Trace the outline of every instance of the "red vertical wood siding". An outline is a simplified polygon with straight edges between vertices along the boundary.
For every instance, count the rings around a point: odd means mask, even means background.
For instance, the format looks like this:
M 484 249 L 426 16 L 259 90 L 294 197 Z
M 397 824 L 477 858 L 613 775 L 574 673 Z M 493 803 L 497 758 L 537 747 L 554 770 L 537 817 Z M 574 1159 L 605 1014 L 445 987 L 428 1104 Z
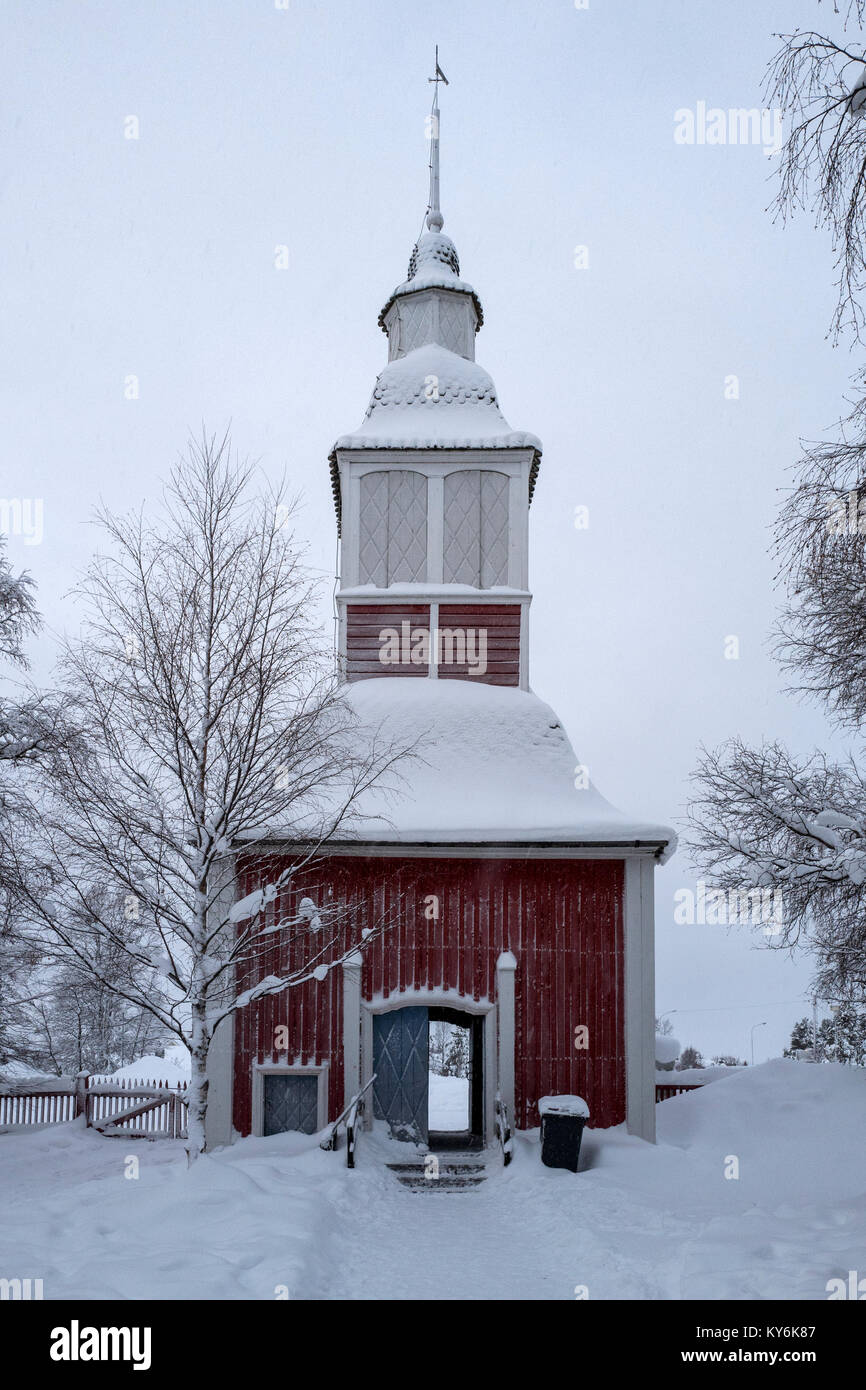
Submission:
M 390 605 L 353 603 L 346 606 L 346 676 L 349 681 L 374 678 L 391 675 L 429 677 L 429 663 L 419 664 L 408 662 L 392 665 L 383 664 L 380 657 L 384 647 L 380 635 L 384 629 L 396 629 L 402 636 L 402 623 L 408 623 L 410 633 L 420 628 L 429 631 L 430 621 L 430 609 L 428 605 L 414 604 L 400 604 Z
M 438 673 L 440 679 L 461 679 L 483 684 L 519 686 L 521 609 L 519 604 L 470 603 L 439 604 L 438 631 L 452 633 L 450 638 L 440 638 L 441 656 Z M 429 665 L 400 660 L 397 664 L 384 664 L 379 657 L 383 651 L 382 630 L 392 629 L 402 636 L 402 624 L 407 623 L 409 634 L 425 629 L 430 632 L 430 607 L 422 604 L 367 604 L 349 603 L 346 609 L 346 676 L 349 681 L 386 676 L 429 676 Z M 466 632 L 472 632 L 473 665 L 452 659 L 467 651 Z M 479 632 L 484 634 L 486 647 L 485 670 L 479 674 Z
M 524 1129 L 538 1124 L 537 1100 L 544 1094 L 578 1093 L 588 1101 L 593 1127 L 613 1126 L 625 1119 L 623 864 L 620 860 L 427 859 L 333 856 L 319 861 L 276 901 L 276 917 L 294 915 L 299 898 L 308 894 L 321 906 L 330 901 L 353 904 L 352 925 L 344 933 L 345 946 L 358 940 L 363 926 L 375 928 L 387 913 L 392 926 L 363 950 L 362 993 L 366 1000 L 418 989 L 453 991 L 455 1008 L 462 997 L 496 1001 L 496 960 L 503 949 L 516 956 L 516 1126 Z M 334 968 L 326 977 L 249 1004 L 237 1013 L 235 1023 L 234 1126 L 242 1134 L 251 1132 L 251 1074 L 254 1063 L 278 1059 L 274 1031 L 282 1024 L 289 1030 L 288 1060 L 316 1066 L 329 1061 L 329 1114 L 333 1118 L 343 1106 L 342 969 Z M 287 928 L 264 937 L 260 956 L 239 973 L 239 989 L 247 989 L 267 975 L 281 975 L 308 960 L 310 937 L 302 930 Z M 273 859 L 245 866 L 238 891 L 243 896 L 271 880 L 288 861 Z M 589 1029 L 589 1047 L 582 1051 L 575 1047 L 575 1029 L 584 1023 Z M 438 898 L 439 918 L 425 916 L 425 899 Z
M 440 604 L 438 622 L 440 633 L 444 630 L 484 632 L 486 641 L 486 669 L 483 675 L 472 673 L 472 668 L 466 663 L 440 661 L 438 673 L 440 679 L 462 679 L 484 684 L 519 686 L 520 640 L 521 610 L 519 604 L 474 604 L 467 602 L 462 604 Z M 477 639 L 473 650 L 478 653 Z

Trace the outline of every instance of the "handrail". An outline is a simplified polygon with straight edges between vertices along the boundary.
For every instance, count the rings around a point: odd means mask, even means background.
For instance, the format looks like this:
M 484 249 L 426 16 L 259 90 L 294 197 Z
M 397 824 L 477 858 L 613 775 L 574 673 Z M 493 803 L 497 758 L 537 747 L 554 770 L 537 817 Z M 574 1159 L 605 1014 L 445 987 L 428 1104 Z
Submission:
M 326 1151 L 334 1151 L 338 1146 L 338 1133 L 341 1125 L 345 1125 L 347 1134 L 347 1167 L 355 1168 L 356 1128 L 359 1115 L 363 1112 L 365 1095 L 376 1079 L 375 1073 L 365 1085 L 350 1101 L 330 1127 L 327 1136 L 320 1141 L 320 1147 Z
M 510 1125 L 508 1118 L 507 1105 L 498 1091 L 495 1102 L 496 1130 L 503 1154 L 503 1166 L 508 1166 L 513 1158 L 513 1143 Z

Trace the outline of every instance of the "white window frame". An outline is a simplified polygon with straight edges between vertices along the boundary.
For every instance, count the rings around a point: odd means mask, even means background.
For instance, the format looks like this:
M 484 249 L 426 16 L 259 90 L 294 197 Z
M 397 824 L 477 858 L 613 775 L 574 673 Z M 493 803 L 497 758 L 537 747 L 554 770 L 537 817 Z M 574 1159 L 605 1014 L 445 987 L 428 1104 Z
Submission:
M 444 479 L 447 474 L 465 469 L 487 470 L 505 474 L 509 479 L 509 525 L 507 587 L 519 590 L 528 589 L 528 490 L 532 451 L 523 449 L 517 458 L 492 450 L 440 450 L 435 458 L 427 454 L 421 459 L 409 451 L 396 450 L 390 451 L 369 450 L 370 457 L 357 457 L 368 451 L 347 451 L 340 459 L 342 508 L 341 587 L 352 588 L 360 585 L 360 478 L 368 473 L 378 471 L 414 471 L 427 477 L 427 583 L 434 586 L 443 584 L 444 548 Z
M 298 1063 L 274 1063 L 270 1062 L 254 1063 L 252 1078 L 252 1135 L 263 1138 L 264 1086 L 264 1077 L 276 1075 L 313 1076 L 318 1077 L 317 1100 L 317 1133 L 325 1128 L 328 1122 L 328 1092 L 329 1062 L 316 1065 L 306 1065 Z

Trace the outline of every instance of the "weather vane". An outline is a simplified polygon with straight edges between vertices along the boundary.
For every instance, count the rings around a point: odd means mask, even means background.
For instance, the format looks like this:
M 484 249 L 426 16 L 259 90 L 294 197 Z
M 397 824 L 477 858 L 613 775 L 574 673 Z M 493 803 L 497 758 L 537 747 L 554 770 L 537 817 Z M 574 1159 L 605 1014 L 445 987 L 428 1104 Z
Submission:
M 445 85 L 449 85 L 448 80 L 441 68 L 438 59 L 438 44 L 435 47 L 435 76 L 432 78 L 428 78 L 428 82 L 432 82 L 436 84 L 436 93 L 434 99 L 438 96 L 438 84 L 441 80 Z

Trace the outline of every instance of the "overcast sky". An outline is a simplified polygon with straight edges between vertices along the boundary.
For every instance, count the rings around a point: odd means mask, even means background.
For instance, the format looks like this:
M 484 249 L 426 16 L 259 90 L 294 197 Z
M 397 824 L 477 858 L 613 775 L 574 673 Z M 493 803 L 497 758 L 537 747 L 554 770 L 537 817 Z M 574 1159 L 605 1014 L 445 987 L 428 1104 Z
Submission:
M 823 715 L 789 701 L 765 646 L 775 607 L 767 533 L 801 437 L 814 438 L 837 419 L 857 357 L 825 340 L 834 300 L 831 247 L 808 217 L 783 229 L 770 220 L 773 163 L 758 145 L 676 144 L 675 111 L 758 106 L 774 31 L 833 24 L 829 6 L 809 1 L 593 0 L 581 11 L 572 0 L 437 2 L 250 0 L 4 0 L 0 49 L 2 115 L 3 332 L 2 336 L 3 497 L 44 499 L 44 536 L 38 546 L 12 535 L 11 558 L 32 571 L 52 631 L 76 625 L 69 587 L 98 542 L 90 518 L 100 497 L 114 509 L 157 500 L 161 480 L 192 429 L 232 427 L 237 448 L 304 493 L 301 527 L 321 572 L 332 576 L 336 544 L 326 457 L 336 436 L 359 425 L 387 349 L 376 315 L 405 269 L 426 206 L 428 78 L 436 42 L 450 84 L 442 96 L 442 208 L 462 264 L 486 311 L 476 347 L 512 427 L 540 434 L 545 452 L 531 517 L 532 687 L 555 706 L 599 789 L 627 813 L 677 823 L 698 744 L 780 736 L 801 751 L 829 741 Z M 682 853 L 657 875 L 657 1001 L 683 1042 L 747 1056 L 753 1023 L 757 1060 L 779 1052 L 806 1003 L 811 964 L 768 952 L 744 929 L 673 925 L 673 893 L 693 881 Z M 49 677 L 53 643 L 45 636 L 34 653 L 37 675 Z M 575 507 L 589 506 L 589 529 L 574 530 Z M 725 660 L 725 637 L 739 637 L 740 659 Z M 275 247 L 288 246 L 288 270 L 275 268 Z M 575 269 L 575 246 L 588 247 L 588 269 Z M 739 378 L 739 400 L 724 398 L 729 375 Z M 138 377 L 139 399 L 126 399 L 129 376 Z

